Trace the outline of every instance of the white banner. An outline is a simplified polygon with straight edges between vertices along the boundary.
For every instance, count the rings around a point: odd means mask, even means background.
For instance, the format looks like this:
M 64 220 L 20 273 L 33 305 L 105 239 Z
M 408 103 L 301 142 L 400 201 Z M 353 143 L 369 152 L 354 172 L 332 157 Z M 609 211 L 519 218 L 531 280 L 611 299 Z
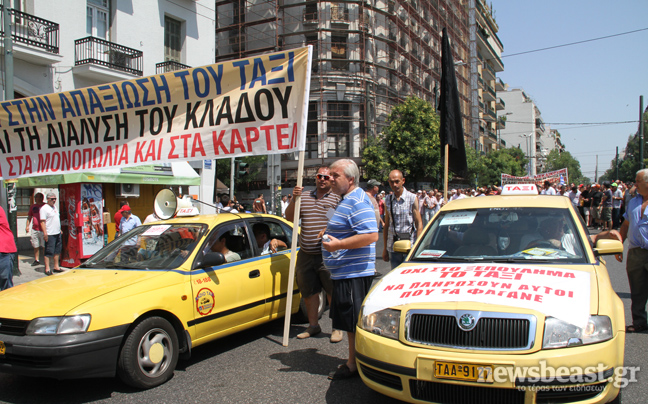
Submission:
M 588 272 L 551 267 L 512 265 L 474 265 L 465 264 L 448 266 L 412 266 L 400 268 L 386 275 L 375 288 L 365 302 L 363 314 L 370 314 L 387 308 L 406 304 L 428 302 L 467 301 L 525 308 L 538 311 L 548 316 L 552 316 L 580 327 L 587 325 L 590 312 L 590 276 Z
M 58 174 L 96 169 L 182 161 L 294 152 L 304 150 L 307 119 L 311 64 L 311 46 L 157 75 L 63 92 L 0 102 L 0 177 L 5 179 L 35 175 Z

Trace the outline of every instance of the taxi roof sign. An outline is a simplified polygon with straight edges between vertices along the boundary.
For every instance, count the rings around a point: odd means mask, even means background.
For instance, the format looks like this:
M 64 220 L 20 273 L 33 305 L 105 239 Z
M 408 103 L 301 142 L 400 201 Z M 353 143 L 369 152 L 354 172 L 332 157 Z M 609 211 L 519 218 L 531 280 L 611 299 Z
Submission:
M 501 195 L 538 195 L 538 191 L 535 184 L 507 184 L 502 187 Z

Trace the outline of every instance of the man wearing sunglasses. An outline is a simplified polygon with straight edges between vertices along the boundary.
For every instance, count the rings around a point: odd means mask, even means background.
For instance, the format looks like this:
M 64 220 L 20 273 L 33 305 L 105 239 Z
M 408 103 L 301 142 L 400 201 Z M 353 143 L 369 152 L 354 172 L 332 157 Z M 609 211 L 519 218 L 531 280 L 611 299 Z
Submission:
M 298 286 L 306 304 L 309 326 L 305 331 L 297 336 L 298 339 L 308 338 L 321 332 L 318 315 L 319 295 L 322 288 L 326 291 L 329 303 L 331 302 L 332 284 L 329 271 L 324 267 L 321 249 L 321 239 L 318 235 L 320 231 L 326 228 L 328 221 L 327 212 L 334 211 L 340 200 L 339 196 L 331 192 L 331 179 L 328 167 L 320 167 L 317 172 L 316 179 L 316 189 L 303 194 L 303 187 L 295 187 L 293 192 L 294 196 L 300 196 L 300 217 L 295 219 L 295 198 L 292 198 L 285 211 L 285 218 L 297 225 L 301 218 L 301 232 L 299 236 L 300 249 L 297 256 L 296 267 L 296 278 Z M 340 342 L 344 336 L 340 330 L 333 330 L 330 338 L 331 342 Z
M 45 243 L 44 261 L 45 265 L 45 275 L 52 275 L 51 260 L 53 260 L 53 272 L 62 272 L 59 266 L 59 258 L 61 253 L 62 247 L 61 226 L 59 213 L 56 207 L 57 198 L 55 193 L 49 192 L 46 197 L 47 199 L 46 204 L 41 207 L 40 216 L 41 227 Z

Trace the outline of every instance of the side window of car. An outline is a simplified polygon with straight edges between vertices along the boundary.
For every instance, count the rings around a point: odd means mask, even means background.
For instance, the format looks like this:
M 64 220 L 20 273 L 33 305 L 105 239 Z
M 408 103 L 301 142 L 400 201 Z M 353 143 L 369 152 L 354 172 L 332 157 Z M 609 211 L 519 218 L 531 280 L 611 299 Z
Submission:
M 277 222 L 266 220 L 251 223 L 252 231 L 256 246 L 256 256 L 266 255 L 272 253 L 272 244 L 276 245 L 276 251 L 281 251 L 289 248 L 291 241 L 283 227 Z
M 218 252 L 223 254 L 228 263 L 249 258 L 253 256 L 251 243 L 243 222 L 238 223 L 232 223 L 221 226 L 211 233 L 204 245 L 202 255 L 212 252 Z

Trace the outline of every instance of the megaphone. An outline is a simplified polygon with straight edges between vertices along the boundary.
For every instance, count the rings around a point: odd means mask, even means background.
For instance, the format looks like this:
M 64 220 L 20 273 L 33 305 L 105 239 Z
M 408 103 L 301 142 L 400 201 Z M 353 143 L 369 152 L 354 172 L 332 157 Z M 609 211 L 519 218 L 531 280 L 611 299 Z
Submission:
M 177 216 L 194 216 L 200 214 L 197 208 L 192 205 L 192 200 L 189 196 L 185 196 L 182 198 L 178 198 L 176 194 L 170 189 L 163 189 L 157 193 L 154 202 L 154 212 L 160 219 L 165 220 Z

